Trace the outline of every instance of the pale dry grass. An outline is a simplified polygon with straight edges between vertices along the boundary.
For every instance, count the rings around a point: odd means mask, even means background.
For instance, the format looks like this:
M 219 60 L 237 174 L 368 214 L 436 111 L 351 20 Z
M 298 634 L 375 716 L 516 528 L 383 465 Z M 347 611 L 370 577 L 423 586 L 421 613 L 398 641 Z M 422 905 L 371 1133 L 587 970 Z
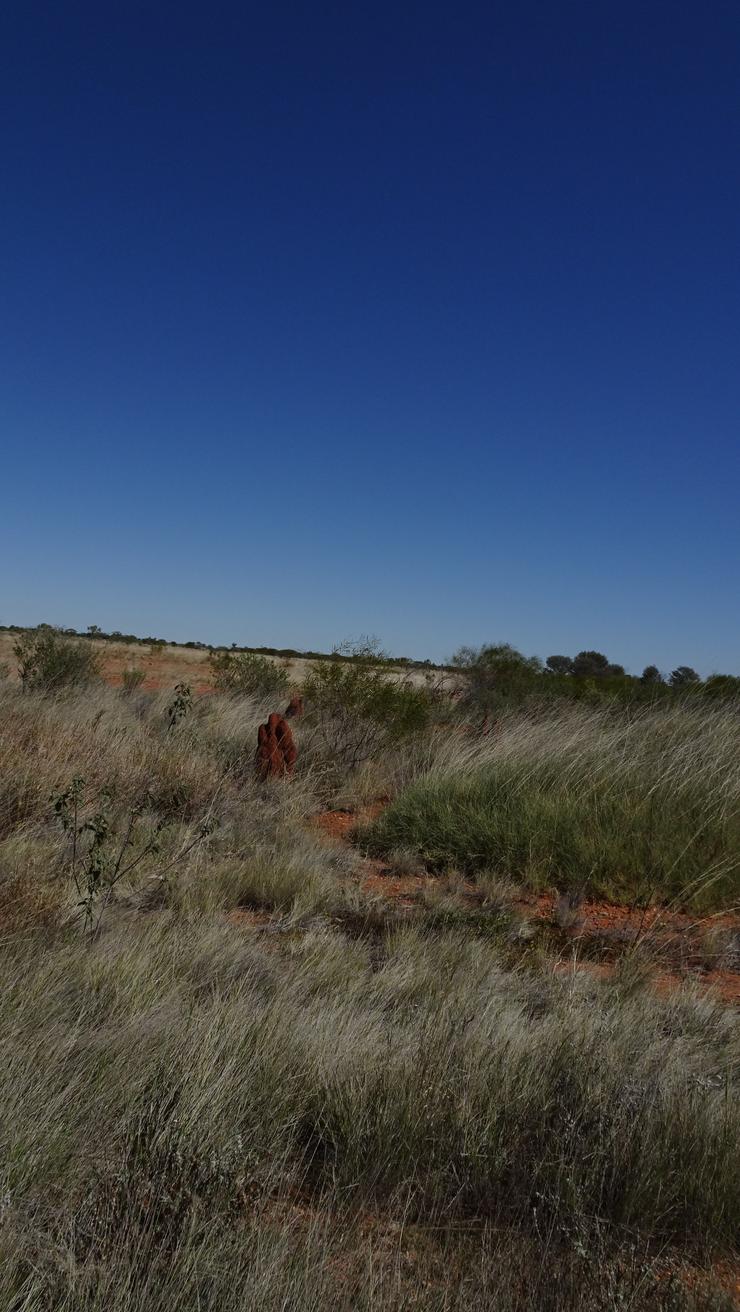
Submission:
M 282 1263 L 263 1265 L 264 1250 L 313 1254 L 320 1294 L 298 1260 L 293 1293 L 328 1309 L 343 1292 L 331 1257 L 341 1250 L 342 1211 L 454 1233 L 455 1222 L 516 1231 L 525 1247 L 548 1234 L 555 1268 L 572 1246 L 596 1253 L 628 1232 L 646 1254 L 680 1243 L 690 1252 L 731 1251 L 739 1212 L 738 1025 L 733 1015 L 688 990 L 668 1001 L 579 977 L 513 975 L 501 967 L 492 946 L 455 937 L 430 939 L 411 928 L 389 937 L 380 963 L 367 944 L 319 927 L 275 942 L 216 923 L 167 915 L 119 925 L 90 947 L 78 939 L 50 945 L 21 938 L 5 945 L 5 982 L 0 1006 L 3 1178 L 6 1290 L 25 1284 L 40 1306 L 72 1307 L 84 1290 L 90 1306 L 166 1306 L 201 1307 L 191 1280 L 229 1259 L 241 1280 L 260 1289 L 266 1306 L 278 1306 L 286 1288 Z M 505 1268 L 491 1289 L 506 1306 L 529 1307 Z M 220 1283 L 218 1308 L 256 1305 L 235 1301 Z M 580 1296 L 588 1307 L 588 1262 L 582 1261 Z M 552 1307 L 578 1306 L 563 1290 Z
M 633 962 L 606 979 L 556 971 L 551 960 L 513 950 L 505 935 L 509 888 L 491 877 L 484 881 L 491 907 L 502 909 L 502 936 L 481 934 L 447 910 L 457 891 L 453 880 L 408 923 L 360 893 L 352 851 L 326 845 L 305 823 L 325 795 L 322 771 L 310 763 L 310 730 L 299 723 L 304 766 L 292 782 L 257 785 L 251 766 L 256 727 L 270 706 L 208 695 L 172 732 L 167 729 L 167 694 L 126 697 L 106 687 L 52 698 L 0 688 L 0 942 L 3 952 L 0 1027 L 0 1306 L 19 1312 L 237 1312 L 286 1309 L 448 1312 L 473 1306 L 515 1312 L 697 1311 L 731 1306 L 706 1271 L 719 1261 L 732 1270 L 740 1215 L 740 1036 L 737 1014 L 688 984 L 665 999 L 653 993 Z M 165 816 L 162 846 L 116 892 L 94 936 L 81 934 L 68 873 L 68 842 L 51 815 L 50 794 L 81 774 L 92 790 L 112 789 L 116 824 L 144 791 L 143 835 Z M 608 721 L 582 718 L 559 727 L 511 722 L 496 742 L 430 734 L 387 763 L 399 781 L 473 777 L 497 758 L 536 764 L 550 741 L 563 768 L 593 740 L 617 767 L 643 745 Z M 663 741 L 679 779 L 691 776 L 675 724 Z M 723 729 L 713 721 L 702 740 L 707 772 L 724 749 Z M 206 815 L 220 823 L 202 842 L 187 848 Z

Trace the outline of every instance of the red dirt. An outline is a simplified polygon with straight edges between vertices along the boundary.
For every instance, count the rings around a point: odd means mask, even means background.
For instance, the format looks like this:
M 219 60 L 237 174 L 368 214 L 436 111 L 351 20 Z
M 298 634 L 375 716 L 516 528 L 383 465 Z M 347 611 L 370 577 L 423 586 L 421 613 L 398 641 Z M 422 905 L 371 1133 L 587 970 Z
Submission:
M 145 676 L 140 686 L 143 691 L 156 691 L 174 686 L 179 682 L 187 682 L 195 694 L 201 695 L 215 691 L 208 662 L 208 653 L 190 649 L 156 648 L 102 642 L 99 644 L 103 679 L 113 687 L 122 686 L 124 671 L 131 669 L 143 670 Z
M 404 906 L 411 906 L 418 902 L 419 895 L 429 883 L 429 877 L 422 875 L 412 875 L 396 876 L 389 872 L 383 862 L 367 860 L 364 864 L 362 882 L 361 886 L 363 891 L 372 895 L 379 895 L 395 901 Z
M 481 1232 L 483 1226 L 480 1220 L 472 1218 L 440 1224 L 398 1218 L 383 1211 L 359 1207 L 355 1212 L 334 1212 L 332 1230 L 346 1240 L 337 1252 L 328 1257 L 327 1266 L 343 1289 L 356 1281 L 366 1268 L 367 1244 L 371 1245 L 379 1268 L 391 1264 L 413 1293 L 423 1272 L 424 1287 L 445 1289 L 453 1269 L 462 1281 L 471 1255 L 465 1242 Z M 245 1211 L 259 1215 L 260 1221 L 282 1233 L 287 1229 L 307 1230 L 328 1218 L 327 1210 L 308 1190 L 298 1187 L 286 1195 L 275 1197 L 260 1195 L 259 1189 L 246 1187 L 241 1193 L 240 1202 Z M 718 1286 L 733 1300 L 740 1300 L 740 1267 L 730 1259 L 719 1259 L 701 1267 L 693 1264 L 677 1251 L 662 1254 L 660 1267 L 654 1272 L 658 1281 L 677 1280 L 700 1299 Z M 457 1233 L 463 1247 L 452 1248 L 449 1240 Z M 444 1248 L 437 1248 L 440 1236 L 444 1238 Z
M 350 834 L 358 825 L 357 815 L 350 811 L 335 810 L 319 813 L 311 818 L 311 823 L 323 832 L 326 837 L 340 841 L 348 838 Z
M 710 1281 L 720 1287 L 733 1301 L 733 1306 L 740 1307 L 740 1269 L 737 1263 L 726 1259 L 721 1259 L 714 1262 L 707 1268 L 694 1267 L 689 1262 L 680 1260 L 674 1265 L 667 1265 L 664 1271 L 658 1272 L 658 1279 L 669 1280 L 675 1277 L 698 1298 L 710 1292 Z
M 227 913 L 226 918 L 229 923 L 238 928 L 259 930 L 271 922 L 271 915 L 268 911 L 242 907 L 237 907 Z
M 654 976 L 652 983 L 657 992 L 664 996 L 668 996 L 688 978 L 692 978 L 704 989 L 714 991 L 724 1004 L 740 1007 L 740 974 L 729 971 L 711 970 L 705 971 L 698 968 L 683 974 L 663 970 Z
M 353 831 L 374 819 L 379 815 L 387 804 L 388 799 L 383 798 L 356 809 L 338 809 L 322 812 L 311 817 L 311 823 L 321 830 L 327 837 L 340 841 L 348 841 Z
M 684 934 L 715 928 L 740 929 L 740 915 L 730 912 L 701 917 L 659 906 L 643 908 L 586 899 L 577 909 L 577 925 L 572 932 L 577 935 L 599 934 L 603 935 L 625 933 L 654 937 L 677 933 Z M 554 917 L 557 898 L 554 893 L 536 894 L 523 893 L 515 900 L 518 904 L 532 911 L 535 917 L 550 920 Z

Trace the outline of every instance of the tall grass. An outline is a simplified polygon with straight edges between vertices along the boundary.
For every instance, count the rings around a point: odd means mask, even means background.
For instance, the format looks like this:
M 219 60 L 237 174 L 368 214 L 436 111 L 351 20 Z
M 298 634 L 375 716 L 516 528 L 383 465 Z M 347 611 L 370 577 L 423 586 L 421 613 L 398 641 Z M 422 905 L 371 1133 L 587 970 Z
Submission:
M 605 981 L 530 959 L 511 970 L 511 945 L 430 912 L 407 924 L 363 893 L 355 877 L 356 854 L 324 845 L 306 823 L 327 783 L 307 751 L 294 781 L 258 786 L 251 767 L 255 733 L 269 706 L 251 699 L 204 698 L 173 730 L 167 730 L 167 698 L 101 689 L 51 698 L 0 688 L 0 1109 L 0 1307 L 19 1312 L 210 1312 L 497 1308 L 505 1312 L 726 1309 L 732 1305 L 707 1273 L 713 1261 L 736 1262 L 740 1195 L 740 1031 L 737 1015 L 689 985 L 661 999 L 627 965 Z M 603 716 L 505 723 L 494 741 L 428 733 L 389 764 L 408 791 L 474 785 L 483 769 L 543 782 L 564 772 L 574 791 L 590 773 L 628 779 L 662 765 L 661 798 L 702 778 L 729 812 L 731 724 L 713 711 L 705 723 L 674 719 L 622 723 Z M 65 852 L 48 796 L 78 776 L 114 796 L 113 821 L 145 793 L 144 831 L 167 818 L 159 848 L 118 888 L 95 935 L 81 935 Z M 208 814 L 219 826 L 191 851 L 187 842 Z
M 740 1213 L 740 1110 L 732 1095 L 739 1053 L 737 1024 L 720 1008 L 687 992 L 669 1002 L 577 979 L 514 977 L 501 969 L 491 948 L 471 941 L 429 939 L 407 930 L 389 941 L 379 969 L 367 946 L 319 929 L 275 952 L 227 927 L 165 919 L 118 927 L 90 947 L 78 941 L 46 949 L 37 941 L 6 944 L 4 989 L 0 1001 L 5 1216 L 28 1241 L 40 1229 L 56 1279 L 109 1284 L 108 1260 L 161 1283 L 160 1265 L 174 1263 L 184 1281 L 206 1219 L 219 1247 L 271 1207 L 390 1215 L 416 1224 L 448 1227 L 455 1221 L 517 1228 L 525 1241 L 544 1234 L 588 1246 L 606 1230 L 656 1241 L 731 1250 Z
M 384 853 L 397 848 L 413 849 L 434 868 L 453 866 L 466 871 L 486 870 L 516 878 L 530 886 L 582 887 L 618 899 L 660 899 L 713 907 L 738 898 L 740 862 L 740 723 L 736 708 L 710 709 L 682 706 L 630 716 L 572 708 L 565 714 L 534 719 L 510 715 L 488 739 L 449 740 L 364 836 L 370 852 Z

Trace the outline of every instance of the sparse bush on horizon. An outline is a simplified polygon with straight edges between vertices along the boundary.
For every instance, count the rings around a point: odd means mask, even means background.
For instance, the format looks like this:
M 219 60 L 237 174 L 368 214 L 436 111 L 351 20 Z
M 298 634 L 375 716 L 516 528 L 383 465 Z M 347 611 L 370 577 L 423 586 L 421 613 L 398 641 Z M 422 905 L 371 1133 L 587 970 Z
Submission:
M 241 653 L 224 650 L 212 653 L 209 660 L 216 690 L 231 695 L 264 695 L 272 693 L 282 696 L 288 691 L 289 679 L 286 670 L 264 656 L 245 652 Z
M 27 689 L 40 689 L 48 692 L 71 686 L 87 684 L 100 677 L 100 657 L 88 641 L 69 639 L 51 626 L 43 625 L 36 629 L 23 632 L 12 649 L 18 661 L 18 673 L 22 686 Z

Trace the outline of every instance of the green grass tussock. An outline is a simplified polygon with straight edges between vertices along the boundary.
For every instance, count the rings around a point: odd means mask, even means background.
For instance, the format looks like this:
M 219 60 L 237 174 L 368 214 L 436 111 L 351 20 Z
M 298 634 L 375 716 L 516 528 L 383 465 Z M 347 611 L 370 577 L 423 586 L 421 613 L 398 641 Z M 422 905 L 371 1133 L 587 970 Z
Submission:
M 433 868 L 455 867 L 466 872 L 489 871 L 522 881 L 530 887 L 582 888 L 619 900 L 665 900 L 707 909 L 738 898 L 740 862 L 740 735 L 734 710 L 698 710 L 682 707 L 626 719 L 602 712 L 578 712 L 533 721 L 512 715 L 493 738 L 449 748 L 408 786 L 362 837 L 369 852 L 382 855 L 396 848 L 411 849 Z

